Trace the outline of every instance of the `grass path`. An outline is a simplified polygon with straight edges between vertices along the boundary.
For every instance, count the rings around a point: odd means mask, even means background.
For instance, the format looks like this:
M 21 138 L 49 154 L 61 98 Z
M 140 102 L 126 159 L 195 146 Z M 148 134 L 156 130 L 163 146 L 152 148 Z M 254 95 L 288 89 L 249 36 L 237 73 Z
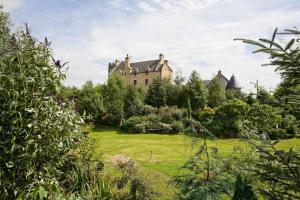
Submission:
M 187 159 L 193 155 L 197 149 L 197 146 L 193 146 L 191 139 L 183 135 L 153 134 L 125 134 L 113 129 L 95 129 L 90 135 L 91 138 L 95 139 L 97 146 L 96 151 L 102 153 L 102 157 L 109 168 L 109 161 L 111 156 L 117 154 L 123 154 L 132 158 L 137 162 L 140 169 L 149 179 L 159 194 L 159 199 L 172 199 L 174 189 L 172 186 L 168 186 L 168 182 L 170 178 L 178 173 L 179 169 Z M 220 140 L 210 141 L 208 145 L 217 147 L 220 154 L 225 156 L 231 154 L 234 146 L 238 146 L 245 147 L 244 143 L 236 139 L 222 139 Z M 279 148 L 286 149 L 289 147 L 293 147 L 298 151 L 300 151 L 300 139 L 291 139 L 287 140 L 283 140 L 278 144 Z

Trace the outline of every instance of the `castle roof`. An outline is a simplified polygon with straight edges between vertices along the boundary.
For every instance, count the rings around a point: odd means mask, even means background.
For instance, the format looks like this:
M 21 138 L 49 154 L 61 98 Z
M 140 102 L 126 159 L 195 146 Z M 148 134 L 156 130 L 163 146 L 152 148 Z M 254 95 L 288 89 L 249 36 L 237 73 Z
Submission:
M 132 69 L 131 73 L 141 73 L 152 72 L 156 72 L 160 71 L 163 65 L 164 64 L 160 64 L 160 60 L 150 60 L 146 61 L 130 63 L 130 66 Z M 113 71 L 120 71 L 124 70 L 125 66 L 125 62 L 123 60 L 119 65 L 114 68 Z M 171 72 L 172 70 L 168 65 L 168 69 L 169 68 Z
M 234 75 L 232 75 L 226 87 L 226 89 L 240 89 L 241 87 L 241 86 Z

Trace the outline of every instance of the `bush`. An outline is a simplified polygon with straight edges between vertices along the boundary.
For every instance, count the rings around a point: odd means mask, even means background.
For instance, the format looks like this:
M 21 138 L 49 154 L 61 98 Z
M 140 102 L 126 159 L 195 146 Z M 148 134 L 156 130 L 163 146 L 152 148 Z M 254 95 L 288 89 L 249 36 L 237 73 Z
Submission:
M 113 188 L 112 195 L 113 199 L 132 200 L 150 200 L 154 199 L 156 195 L 155 193 L 144 176 L 141 175 L 138 171 L 137 165 L 136 165 L 135 161 L 130 158 L 123 155 L 116 155 L 111 158 L 111 162 L 114 167 L 118 170 L 120 175 L 116 175 L 111 178 L 111 184 Z
M 200 122 L 201 122 L 202 125 L 209 129 L 211 128 L 212 123 L 214 119 L 215 114 L 215 110 L 209 107 L 206 107 L 202 110 L 198 110 L 194 111 L 192 115 L 194 119 Z
M 245 118 L 246 114 L 249 109 L 249 105 L 242 101 L 237 99 L 235 99 L 227 102 L 217 108 L 216 110 L 212 128 L 216 136 L 231 137 L 236 137 L 239 129 L 239 126 L 241 123 Z
M 173 121 L 172 124 L 172 132 L 175 133 L 179 133 L 184 131 L 184 126 L 182 121 Z
M 179 121 L 172 121 L 170 124 L 161 122 L 161 118 L 156 115 L 149 115 L 147 116 L 135 116 L 130 118 L 125 122 L 121 125 L 121 130 L 126 132 L 137 133 L 179 133 L 182 129 L 183 131 L 183 126 L 181 122 Z
M 62 70 L 64 65 L 58 60 L 51 59 L 51 52 L 48 41 L 38 42 L 30 34 L 29 28 L 19 33 L 8 35 L 9 43 L 4 46 L 1 39 L 0 51 L 6 54 L 0 56 L 0 145 L 0 199 L 67 199 L 71 198 L 86 199 L 87 187 L 91 196 L 104 192 L 99 185 L 103 183 L 100 175 L 91 170 L 91 160 L 80 153 L 91 149 L 82 147 L 86 140 L 82 130 L 83 120 L 75 110 L 74 103 L 64 102 L 55 96 L 65 76 Z M 0 10 L 0 23 L 2 27 L 4 13 Z M 0 35 L 3 39 L 4 32 L 1 31 Z M 80 183 L 76 180 L 84 180 Z

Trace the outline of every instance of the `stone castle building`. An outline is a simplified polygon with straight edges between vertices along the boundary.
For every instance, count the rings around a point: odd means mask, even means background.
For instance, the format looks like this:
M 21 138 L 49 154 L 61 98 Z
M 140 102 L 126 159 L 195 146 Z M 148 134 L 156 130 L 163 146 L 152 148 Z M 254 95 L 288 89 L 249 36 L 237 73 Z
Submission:
M 167 79 L 171 82 L 173 79 L 173 72 L 172 68 L 168 64 L 168 60 L 165 60 L 163 54 L 159 54 L 159 58 L 155 60 L 151 60 L 138 62 L 131 62 L 129 56 L 127 55 L 124 61 L 115 60 L 113 63 L 109 63 L 108 70 L 108 74 L 117 73 L 124 77 L 127 83 L 141 88 L 146 91 L 152 83 L 154 79 L 161 79 L 159 80 Z
M 126 83 L 143 89 L 143 90 L 147 91 L 149 87 L 153 82 L 154 79 L 159 79 L 161 80 L 166 79 L 172 82 L 173 78 L 173 72 L 172 68 L 168 64 L 168 60 L 165 60 L 163 54 L 159 54 L 159 58 L 155 60 L 151 60 L 138 62 L 131 62 L 129 56 L 127 55 L 124 61 L 115 60 L 113 63 L 109 63 L 108 68 L 108 75 L 116 73 L 124 77 Z M 219 80 L 221 86 L 224 90 L 228 90 L 232 89 L 241 91 L 241 87 L 236 77 L 233 74 L 229 80 L 224 76 L 220 70 L 216 76 Z M 211 80 L 204 80 L 203 82 L 205 86 L 208 86 Z
M 230 79 L 228 79 L 222 74 L 221 70 L 219 70 L 217 75 L 216 76 L 219 80 L 219 82 L 221 86 L 224 90 L 236 90 L 241 91 L 241 86 L 238 81 L 234 74 L 232 75 Z M 208 86 L 211 80 L 204 80 L 203 82 L 205 86 Z

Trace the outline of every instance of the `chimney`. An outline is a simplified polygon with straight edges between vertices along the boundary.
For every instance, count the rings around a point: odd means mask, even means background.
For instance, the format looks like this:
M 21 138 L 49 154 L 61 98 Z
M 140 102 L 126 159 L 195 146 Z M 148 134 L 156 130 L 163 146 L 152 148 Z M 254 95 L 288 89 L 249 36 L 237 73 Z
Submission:
M 218 73 L 219 76 L 223 74 L 222 73 L 220 69 L 219 68 Z
M 128 53 L 125 59 L 125 67 L 131 68 L 130 67 L 130 59 Z
M 164 56 L 161 52 L 159 55 L 160 64 L 163 64 L 164 62 Z
M 120 64 L 120 60 L 116 59 L 115 61 L 115 65 L 118 66 Z

